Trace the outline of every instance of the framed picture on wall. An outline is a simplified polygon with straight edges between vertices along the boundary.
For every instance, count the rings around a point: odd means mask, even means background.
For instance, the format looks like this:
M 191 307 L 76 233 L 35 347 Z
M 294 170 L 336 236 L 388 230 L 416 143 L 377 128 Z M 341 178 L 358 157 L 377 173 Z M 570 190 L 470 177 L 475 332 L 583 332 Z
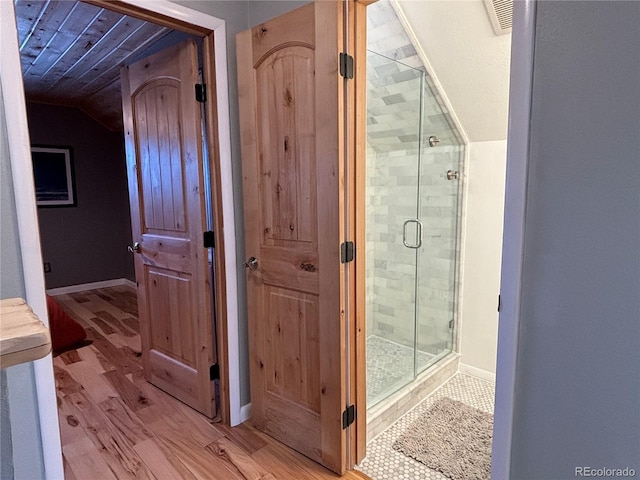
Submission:
M 70 147 L 50 146 L 32 146 L 31 150 L 34 175 L 37 206 L 42 207 L 54 207 L 77 206 L 73 168 L 72 151 Z

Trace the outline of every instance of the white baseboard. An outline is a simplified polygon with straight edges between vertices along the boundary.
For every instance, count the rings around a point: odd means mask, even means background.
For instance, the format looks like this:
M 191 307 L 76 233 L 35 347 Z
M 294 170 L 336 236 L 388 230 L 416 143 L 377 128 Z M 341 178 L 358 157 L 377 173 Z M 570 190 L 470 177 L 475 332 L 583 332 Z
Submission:
M 102 288 L 106 288 L 116 286 L 121 286 L 123 285 L 131 288 L 136 289 L 136 283 L 124 278 L 116 279 L 96 282 L 74 285 L 50 289 L 46 290 L 46 293 L 50 295 L 59 295 L 79 292 Z
M 459 372 L 466 374 L 488 381 L 495 383 L 496 379 L 496 374 L 492 372 L 475 367 L 460 362 L 459 368 Z
M 251 403 L 249 403 L 240 407 L 240 423 L 242 423 L 246 421 L 250 418 L 251 414 Z

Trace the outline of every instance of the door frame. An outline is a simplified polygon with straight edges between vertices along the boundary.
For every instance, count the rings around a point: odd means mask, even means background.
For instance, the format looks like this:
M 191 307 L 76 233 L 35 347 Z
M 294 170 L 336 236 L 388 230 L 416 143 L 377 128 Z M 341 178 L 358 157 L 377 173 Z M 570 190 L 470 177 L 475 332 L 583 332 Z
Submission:
M 349 364 L 349 374 L 348 391 L 350 404 L 356 405 L 358 410 L 353 428 L 349 429 L 347 465 L 351 468 L 362 461 L 366 454 L 367 430 L 366 375 L 366 217 L 366 178 L 367 149 L 366 145 L 367 115 L 366 105 L 367 97 L 366 57 L 367 49 L 367 7 L 378 0 L 356 0 L 348 5 L 348 15 L 354 19 L 347 24 L 351 30 L 346 36 L 346 51 L 355 58 L 353 79 L 347 82 L 345 101 L 354 108 L 348 110 L 345 120 L 353 129 L 353 135 L 348 141 L 347 167 L 345 180 L 348 208 L 344 213 L 348 218 L 346 232 L 347 239 L 353 240 L 357 249 L 353 267 L 345 279 L 348 289 L 348 336 L 348 352 L 354 352 L 350 357 L 355 360 Z
M 44 278 L 33 174 L 31 162 L 24 159 L 31 159 L 30 144 L 23 83 L 14 6 L 13 2 L 0 1 L 0 43 L 2 47 L 0 58 L 0 75 L 12 179 L 14 191 L 25 296 L 28 304 L 45 325 L 49 325 L 46 303 Z M 57 400 L 51 353 L 33 363 L 33 368 L 38 409 L 39 426 L 41 434 L 41 446 L 46 478 L 64 478 L 60 433 L 58 421 Z
M 218 336 L 218 357 L 222 375 L 220 409 L 223 421 L 234 426 L 247 419 L 242 416 L 240 400 L 240 385 L 235 222 L 233 190 L 227 59 L 226 21 L 213 16 L 166 0 L 151 2 L 136 0 L 113 2 L 105 0 L 90 0 L 93 4 L 203 37 L 206 78 L 215 80 L 215 91 L 210 91 L 211 102 L 207 102 L 208 134 L 212 179 L 216 187 L 213 202 L 215 217 L 216 253 L 215 264 L 220 280 L 216 285 Z M 23 160 L 30 158 L 30 141 L 26 113 L 26 107 L 13 2 L 0 2 L 2 47 L 0 66 L 10 156 L 18 222 L 18 226 L 27 301 L 42 320 L 48 325 L 45 298 L 45 289 L 34 186 L 30 162 Z M 61 449 L 57 419 L 57 409 L 51 355 L 34 363 L 35 376 L 45 465 L 48 478 L 62 477 Z
M 234 425 L 240 422 L 239 368 L 229 368 L 233 358 L 239 365 L 238 348 L 238 319 L 235 238 L 229 110 L 226 44 L 226 23 L 221 19 L 165 1 L 149 2 L 142 0 L 126 0 L 122 2 L 113 2 L 106 0 L 81 0 L 101 7 L 203 38 L 203 69 L 209 92 L 209 98 L 214 99 L 205 103 L 209 165 L 212 189 L 213 227 L 215 241 L 214 270 L 218 279 L 225 281 L 214 281 L 215 300 L 214 311 L 216 320 L 217 356 L 220 372 L 220 401 L 219 410 L 222 421 Z M 234 379 L 230 378 L 231 371 L 237 374 Z
M 529 179 L 530 123 L 532 104 L 533 77 L 535 69 L 534 58 L 537 0 L 522 0 L 514 3 L 510 76 L 506 182 L 500 296 L 501 304 L 499 314 L 493 441 L 491 467 L 491 477 L 497 480 L 510 479 L 512 442 L 515 414 L 515 388 L 517 369 L 521 299 L 523 284 L 525 213 L 527 206 L 527 187 Z

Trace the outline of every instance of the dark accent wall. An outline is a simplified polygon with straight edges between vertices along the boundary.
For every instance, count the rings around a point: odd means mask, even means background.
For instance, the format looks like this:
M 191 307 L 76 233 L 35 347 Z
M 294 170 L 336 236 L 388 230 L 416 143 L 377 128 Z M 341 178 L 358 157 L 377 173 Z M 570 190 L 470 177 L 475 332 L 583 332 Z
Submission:
M 78 109 L 31 103 L 27 107 L 31 143 L 55 146 L 72 146 L 77 205 L 73 207 L 38 208 L 43 261 L 51 264 L 51 272 L 45 274 L 46 288 L 52 288 L 122 278 L 135 280 L 132 255 L 126 249 L 131 240 L 131 229 L 125 159 L 123 133 L 110 131 Z

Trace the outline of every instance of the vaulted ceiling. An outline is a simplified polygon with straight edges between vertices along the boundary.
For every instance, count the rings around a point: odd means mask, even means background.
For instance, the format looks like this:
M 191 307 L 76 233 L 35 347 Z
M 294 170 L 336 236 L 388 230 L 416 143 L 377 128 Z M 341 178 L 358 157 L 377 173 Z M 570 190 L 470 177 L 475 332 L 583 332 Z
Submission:
M 16 0 L 15 3 L 25 87 L 27 100 L 78 107 L 114 131 L 122 128 L 119 73 L 120 67 L 139 57 L 158 40 L 165 40 L 172 30 L 112 12 L 90 4 L 66 0 Z M 456 1 L 442 0 L 407 1 L 394 0 L 429 61 L 463 128 L 471 141 L 497 140 L 506 138 L 510 43 L 510 35 L 495 37 L 481 0 Z M 268 2 L 250 2 L 250 9 Z
M 168 28 L 159 26 L 134 18 L 126 16 L 92 5 L 76 1 L 26 0 L 17 0 L 15 4 L 25 91 L 27 100 L 37 102 L 77 107 L 112 130 L 122 129 L 122 116 L 120 90 L 120 67 L 127 63 L 171 32 Z
M 482 0 L 395 0 L 398 9 L 430 64 L 432 73 L 437 77 L 442 89 L 470 142 L 506 140 L 507 133 L 511 35 L 496 35 L 493 29 Z

